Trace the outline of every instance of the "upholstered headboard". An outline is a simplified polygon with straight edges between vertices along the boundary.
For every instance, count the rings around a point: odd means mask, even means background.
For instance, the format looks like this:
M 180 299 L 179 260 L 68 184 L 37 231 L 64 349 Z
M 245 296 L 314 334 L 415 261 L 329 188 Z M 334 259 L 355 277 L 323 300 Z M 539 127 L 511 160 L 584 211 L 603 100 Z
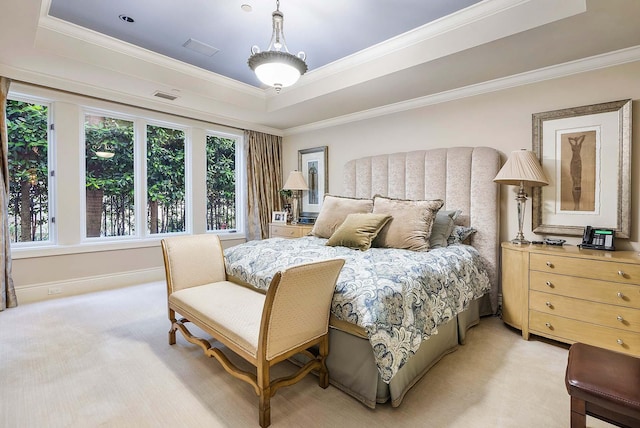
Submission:
M 473 237 L 472 244 L 479 251 L 486 263 L 492 285 L 491 304 L 493 311 L 497 310 L 498 296 L 499 222 L 499 192 L 498 185 L 492 181 L 500 167 L 499 153 L 494 149 L 486 147 L 454 147 L 365 157 L 346 162 L 344 173 L 344 196 L 368 198 L 377 194 L 394 198 L 411 199 L 444 199 L 444 209 L 460 209 L 463 213 L 455 223 L 476 228 L 477 232 Z

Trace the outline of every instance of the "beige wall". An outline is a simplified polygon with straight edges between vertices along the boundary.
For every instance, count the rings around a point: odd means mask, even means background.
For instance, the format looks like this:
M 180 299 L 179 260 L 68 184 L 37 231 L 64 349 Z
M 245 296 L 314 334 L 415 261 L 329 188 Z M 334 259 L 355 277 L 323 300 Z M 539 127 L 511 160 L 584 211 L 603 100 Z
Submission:
M 283 166 L 285 174 L 290 170 L 297 169 L 297 150 L 328 145 L 329 167 L 329 193 L 340 194 L 342 190 L 342 169 L 347 160 L 361 156 L 448 146 L 491 146 L 502 152 L 504 161 L 511 151 L 523 148 L 532 149 L 532 132 L 531 117 L 534 113 L 633 98 L 633 140 L 635 144 L 632 157 L 632 188 L 631 239 L 616 242 L 619 249 L 640 249 L 640 235 L 638 229 L 640 170 L 640 149 L 637 145 L 640 135 L 640 61 L 623 65 L 517 87 L 361 121 L 308 132 L 285 136 Z M 512 240 L 518 230 L 514 186 L 502 186 L 501 224 L 501 240 Z M 527 204 L 524 232 L 527 239 L 541 239 L 531 232 L 531 200 Z M 578 238 L 566 238 L 569 243 L 578 243 Z

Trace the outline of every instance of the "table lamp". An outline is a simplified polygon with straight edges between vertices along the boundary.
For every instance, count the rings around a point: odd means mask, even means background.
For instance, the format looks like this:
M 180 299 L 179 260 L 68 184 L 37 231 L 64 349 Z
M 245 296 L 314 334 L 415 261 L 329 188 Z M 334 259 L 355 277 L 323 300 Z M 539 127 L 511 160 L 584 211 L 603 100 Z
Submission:
M 513 151 L 508 159 L 496 176 L 493 181 L 502 184 L 519 186 L 519 190 L 516 198 L 518 213 L 518 222 L 519 230 L 517 236 L 511 242 L 515 244 L 529 244 L 529 241 L 525 239 L 522 231 L 523 227 L 525 204 L 526 206 L 527 195 L 524 190 L 524 186 L 531 187 L 541 187 L 549 184 L 549 181 L 542 169 L 541 165 L 534 152 L 522 149 Z
M 308 190 L 307 184 L 301 172 L 296 170 L 291 171 L 283 187 L 284 190 L 292 190 L 292 207 L 293 215 L 292 224 L 297 224 L 299 220 L 299 206 L 300 192 L 304 190 Z

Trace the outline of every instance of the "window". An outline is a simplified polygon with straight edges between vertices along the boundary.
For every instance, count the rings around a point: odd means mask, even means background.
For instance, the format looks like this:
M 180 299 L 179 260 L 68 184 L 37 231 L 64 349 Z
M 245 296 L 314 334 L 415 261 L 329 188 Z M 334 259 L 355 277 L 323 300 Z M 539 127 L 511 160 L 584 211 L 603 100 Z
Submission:
M 8 99 L 7 104 L 8 155 L 10 184 L 8 205 L 9 217 L 9 228 L 12 243 L 47 241 L 51 239 L 50 224 L 53 220 L 51 214 L 49 172 L 49 106 L 44 104 Z
M 215 232 L 223 236 L 244 232 L 245 178 L 243 174 L 243 132 L 197 120 L 81 96 L 23 84 L 12 85 L 6 110 L 9 142 L 9 229 L 15 254 L 23 256 L 95 251 L 152 246 L 163 234 Z
M 147 232 L 151 234 L 163 233 L 182 232 L 186 231 L 185 176 L 185 133 L 181 130 L 158 126 L 148 125 L 146 129 L 147 153 Z
M 134 172 L 134 125 L 132 121 L 96 115 L 86 114 L 85 118 L 86 200 L 86 237 L 107 237 L 135 235 Z
M 236 140 L 214 135 L 206 135 L 207 173 L 207 230 L 211 231 L 228 230 L 236 230 Z

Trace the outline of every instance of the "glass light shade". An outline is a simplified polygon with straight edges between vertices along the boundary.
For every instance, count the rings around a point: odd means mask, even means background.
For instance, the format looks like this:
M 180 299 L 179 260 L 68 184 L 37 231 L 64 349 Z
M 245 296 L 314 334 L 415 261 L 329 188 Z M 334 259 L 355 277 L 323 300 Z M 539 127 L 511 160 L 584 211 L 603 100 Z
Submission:
M 269 86 L 276 87 L 286 87 L 291 86 L 297 82 L 300 77 L 300 73 L 296 68 L 284 63 L 276 62 L 269 63 L 264 63 L 256 67 L 255 71 L 256 75 L 261 82 Z

